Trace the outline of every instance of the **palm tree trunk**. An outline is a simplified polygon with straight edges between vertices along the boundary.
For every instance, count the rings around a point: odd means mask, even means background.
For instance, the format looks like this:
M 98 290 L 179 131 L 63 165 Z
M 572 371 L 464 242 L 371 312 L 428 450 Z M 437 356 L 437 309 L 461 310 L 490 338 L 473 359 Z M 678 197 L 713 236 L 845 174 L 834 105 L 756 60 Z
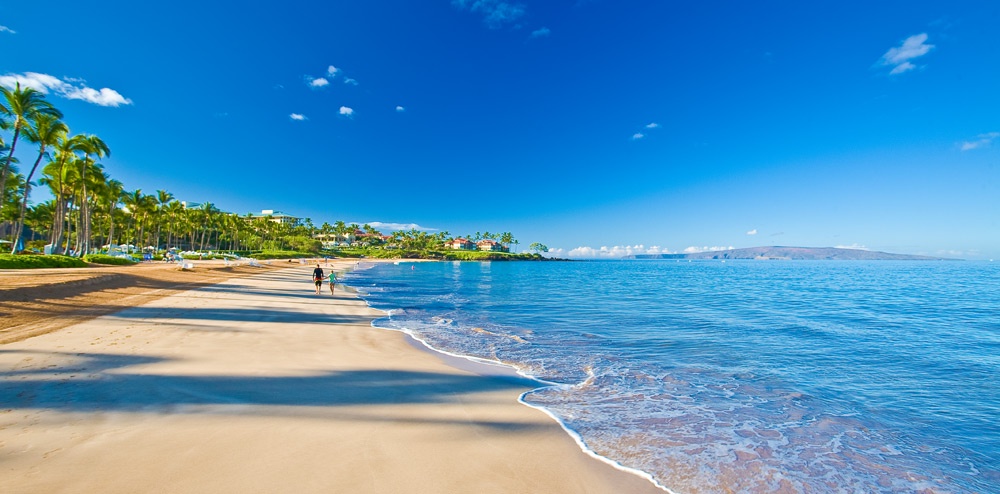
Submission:
M 26 205 L 30 191 L 30 182 L 44 154 L 45 147 L 43 143 L 40 149 L 40 153 L 26 179 L 24 190 L 24 194 L 22 200 L 19 215 L 19 220 L 15 225 L 15 231 L 11 254 L 15 253 L 17 249 L 17 245 L 22 233 L 25 219 Z
M 15 125 L 15 129 L 7 158 L 0 174 L 0 209 L 2 209 L 5 199 L 6 183 L 15 147 L 19 136 L 20 127 Z

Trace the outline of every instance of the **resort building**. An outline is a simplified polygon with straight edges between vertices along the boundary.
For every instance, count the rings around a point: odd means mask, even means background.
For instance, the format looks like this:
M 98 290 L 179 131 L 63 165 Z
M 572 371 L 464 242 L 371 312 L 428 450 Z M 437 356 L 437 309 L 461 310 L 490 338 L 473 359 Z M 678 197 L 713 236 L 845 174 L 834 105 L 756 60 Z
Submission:
M 476 250 L 476 244 L 469 240 L 464 238 L 455 238 L 446 244 L 447 247 L 456 250 Z
M 298 226 L 302 222 L 300 218 L 292 216 L 276 210 L 262 210 L 260 214 L 250 213 L 250 216 L 254 218 L 267 218 L 272 222 L 294 226 Z
M 479 250 L 483 251 L 504 252 L 508 252 L 508 248 L 495 240 L 489 239 L 481 240 L 476 244 Z

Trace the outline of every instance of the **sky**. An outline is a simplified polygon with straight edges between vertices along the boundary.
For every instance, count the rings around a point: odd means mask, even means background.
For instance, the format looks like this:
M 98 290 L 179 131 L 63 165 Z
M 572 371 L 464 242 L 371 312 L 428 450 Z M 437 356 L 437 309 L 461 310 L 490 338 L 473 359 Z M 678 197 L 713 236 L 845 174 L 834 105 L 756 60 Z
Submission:
M 322 222 L 370 223 L 386 231 L 410 227 L 459 235 L 510 230 L 523 248 L 540 241 L 561 257 L 604 257 L 774 245 L 852 248 L 975 259 L 1000 257 L 1000 1 L 827 1 L 393 0 L 299 2 L 0 1 L 0 85 L 19 81 L 43 91 L 62 112 L 72 132 L 99 134 L 113 151 L 104 168 L 130 190 L 167 190 L 183 201 L 214 203 L 220 210 L 243 213 L 272 209 Z

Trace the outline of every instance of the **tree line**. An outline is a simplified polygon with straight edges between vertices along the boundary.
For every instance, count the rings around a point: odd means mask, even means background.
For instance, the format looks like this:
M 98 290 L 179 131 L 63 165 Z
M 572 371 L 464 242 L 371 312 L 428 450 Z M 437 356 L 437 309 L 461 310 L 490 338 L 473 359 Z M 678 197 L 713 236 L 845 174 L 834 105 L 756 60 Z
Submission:
M 16 84 L 14 88 L 0 87 L 0 129 L 7 132 L 8 141 L 0 134 L 0 236 L 11 242 L 10 253 L 17 253 L 22 245 L 52 245 L 51 253 L 79 256 L 102 250 L 104 246 L 122 244 L 159 249 L 163 246 L 189 250 L 282 250 L 317 251 L 321 245 L 317 237 L 354 238 L 354 243 L 372 247 L 389 247 L 417 250 L 438 249 L 452 238 L 448 232 L 397 231 L 387 236 L 369 225 L 347 224 L 342 221 L 315 227 L 309 219 L 293 224 L 272 221 L 271 217 L 248 214 L 244 216 L 223 212 L 210 202 L 191 207 L 163 189 L 149 195 L 138 189 L 128 191 L 121 182 L 108 176 L 99 160 L 111 156 L 111 148 L 99 137 L 92 134 L 73 134 L 63 119 L 63 114 L 38 91 Z M 494 233 L 486 231 L 464 236 L 470 240 L 494 239 L 509 248 L 520 244 L 510 232 Z M 53 199 L 27 206 L 37 175 L 37 185 L 47 187 Z M 15 150 L 26 146 L 33 150 L 31 162 L 22 163 L 14 156 Z

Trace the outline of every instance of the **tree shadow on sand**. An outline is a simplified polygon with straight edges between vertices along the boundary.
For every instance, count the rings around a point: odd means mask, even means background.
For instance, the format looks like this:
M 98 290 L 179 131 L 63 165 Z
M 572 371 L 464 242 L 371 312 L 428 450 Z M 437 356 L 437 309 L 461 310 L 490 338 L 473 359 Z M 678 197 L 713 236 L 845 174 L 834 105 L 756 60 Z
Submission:
M 26 368 L 10 368 L 0 371 L 0 395 L 5 407 L 73 412 L 199 413 L 200 406 L 227 405 L 255 405 L 289 407 L 341 407 L 361 405 L 428 404 L 454 402 L 462 395 L 504 390 L 525 391 L 539 386 L 539 382 L 515 376 L 484 376 L 442 373 L 386 370 L 352 370 L 320 373 L 304 376 L 264 376 L 139 374 L 122 371 L 127 367 L 166 362 L 171 359 L 94 353 L 37 352 L 14 350 L 0 350 L 0 362 L 35 359 L 40 362 L 49 357 L 68 359 L 66 365 Z

